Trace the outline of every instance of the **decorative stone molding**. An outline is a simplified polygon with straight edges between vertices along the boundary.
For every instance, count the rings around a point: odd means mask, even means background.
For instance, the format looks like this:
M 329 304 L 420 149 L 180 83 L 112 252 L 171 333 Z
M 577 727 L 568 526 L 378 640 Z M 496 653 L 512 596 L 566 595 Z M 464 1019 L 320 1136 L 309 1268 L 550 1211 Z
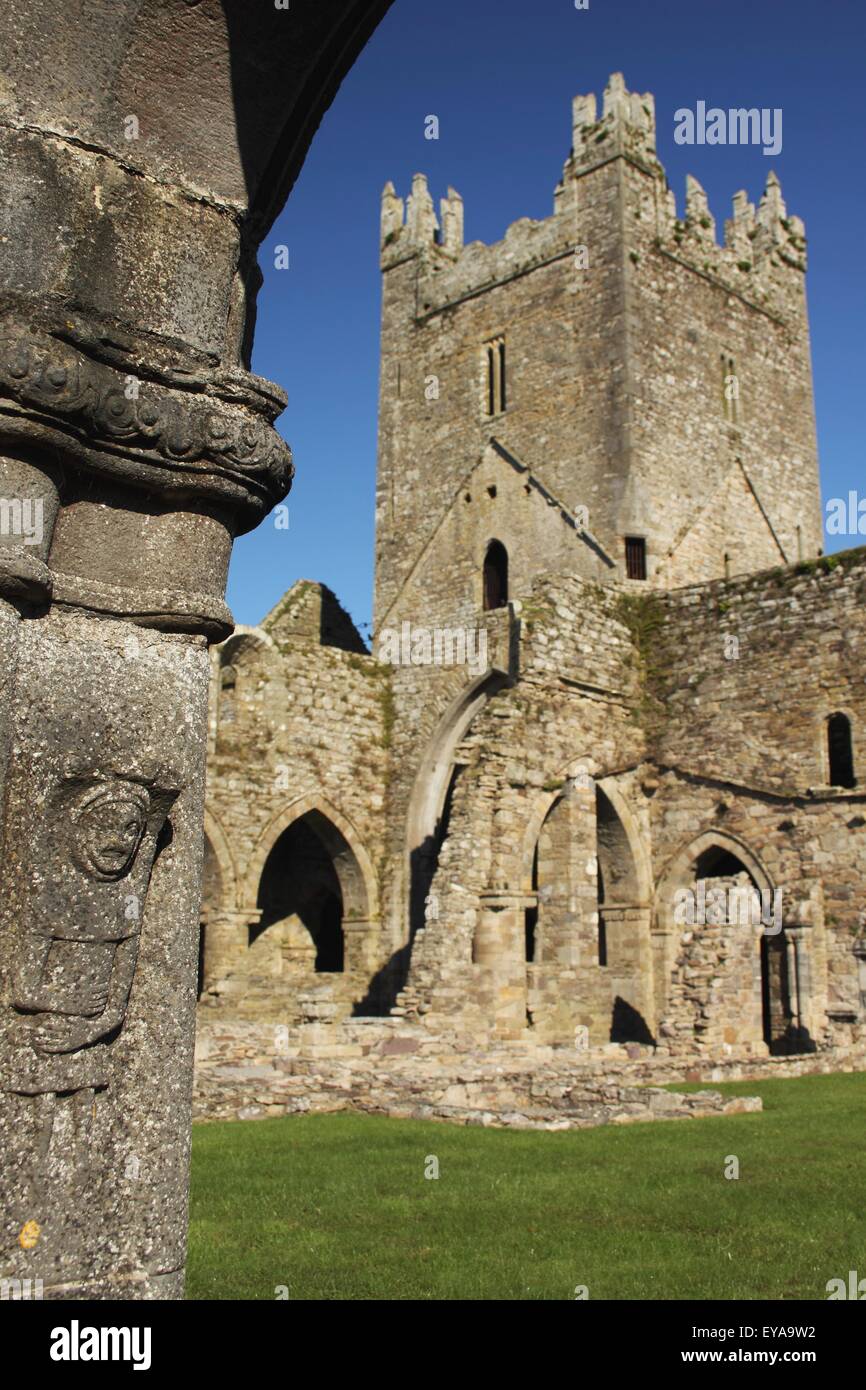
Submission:
M 122 616 L 141 625 L 169 631 L 201 632 L 211 640 L 219 640 L 233 629 L 232 615 L 226 604 L 212 594 L 192 592 L 175 589 L 139 589 L 132 594 L 121 586 L 89 581 L 55 571 L 51 576 L 54 601 L 100 613 Z
M 188 490 L 194 478 L 198 492 L 248 506 L 259 515 L 286 494 L 294 474 L 290 449 L 271 425 L 275 414 L 260 395 L 258 412 L 252 408 L 253 393 L 229 401 L 211 390 L 169 388 L 97 361 L 70 344 L 48 335 L 30 333 L 7 324 L 0 332 L 0 439 L 31 440 L 37 432 L 74 454 L 92 470 L 153 487 L 155 469 L 163 491 Z

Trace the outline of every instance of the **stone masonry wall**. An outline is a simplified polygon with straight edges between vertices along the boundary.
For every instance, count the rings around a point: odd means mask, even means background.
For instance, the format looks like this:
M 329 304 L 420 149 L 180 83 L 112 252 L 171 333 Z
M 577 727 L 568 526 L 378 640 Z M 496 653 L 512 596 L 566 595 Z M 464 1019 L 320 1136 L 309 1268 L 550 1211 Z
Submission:
M 240 633 L 215 652 L 212 688 L 212 742 L 208 786 L 208 831 L 213 865 L 222 879 L 217 889 L 206 883 L 206 902 L 220 902 L 207 916 L 233 915 L 234 946 L 206 1005 L 229 1001 L 235 1010 L 285 1014 L 305 991 L 324 988 L 346 1006 L 364 996 L 380 957 L 379 907 L 390 702 L 389 670 L 374 663 L 330 594 L 316 585 L 300 584 L 257 629 Z M 365 923 L 364 969 L 326 978 L 309 972 L 302 980 L 283 978 L 285 963 L 278 932 L 272 927 L 247 955 L 250 928 L 255 929 L 261 876 L 269 853 L 285 829 L 306 813 L 321 814 L 334 824 L 359 862 L 360 890 L 353 914 Z M 321 644 L 322 629 L 330 641 L 338 640 L 361 650 Z M 311 630 L 309 607 L 318 614 Z M 210 921 L 205 921 L 206 956 Z
M 814 1026 L 834 1033 L 834 1014 L 855 1016 L 861 1007 L 857 960 L 854 954 L 864 936 L 862 889 L 866 867 L 863 775 L 865 702 L 862 676 L 866 630 L 863 614 L 866 554 L 856 551 L 799 567 L 671 593 L 664 602 L 665 621 L 655 630 L 649 680 L 658 718 L 650 750 L 660 778 L 651 800 L 653 854 L 658 884 L 683 841 L 709 829 L 750 849 L 782 897 L 786 925 L 801 925 L 810 941 L 813 997 L 818 1002 Z M 851 717 L 856 786 L 849 790 L 829 786 L 826 718 L 838 710 Z

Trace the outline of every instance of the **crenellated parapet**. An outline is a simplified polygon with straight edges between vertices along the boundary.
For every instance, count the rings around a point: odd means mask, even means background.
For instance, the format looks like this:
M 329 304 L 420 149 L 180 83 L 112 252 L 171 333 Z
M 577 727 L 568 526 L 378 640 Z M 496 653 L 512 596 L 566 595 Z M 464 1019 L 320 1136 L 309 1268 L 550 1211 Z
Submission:
M 724 242 L 721 246 L 716 240 L 716 224 L 703 186 L 690 174 L 687 180 L 684 218 L 678 218 L 674 193 L 667 187 L 659 204 L 658 247 L 715 279 L 760 307 L 784 316 L 800 301 L 803 275 L 806 269 L 806 243 L 804 222 L 797 216 L 788 216 L 778 177 L 771 171 L 757 209 L 742 189 L 734 195 L 732 216 L 726 220 Z
M 742 190 L 734 196 L 733 217 L 726 222 L 724 245 L 718 245 L 716 223 L 701 183 L 690 174 L 687 179 L 684 217 L 678 217 L 675 197 L 656 152 L 655 108 L 652 95 L 628 92 L 622 74 L 612 74 L 605 89 L 601 114 L 598 118 L 595 94 L 576 96 L 573 105 L 573 146 L 557 196 L 557 203 L 574 204 L 578 198 L 569 196 L 569 187 L 617 156 L 637 166 L 657 181 L 655 196 L 658 244 L 703 273 L 709 273 L 743 296 L 784 316 L 791 294 L 800 294 L 799 276 L 791 281 L 788 271 L 806 271 L 805 229 L 800 217 L 788 217 L 777 175 L 771 171 L 757 210 Z
M 558 199 L 553 216 L 542 221 L 524 218 L 510 225 L 501 241 L 490 244 L 479 241 L 464 244 L 464 200 L 452 187 L 440 201 L 438 218 L 425 176 L 416 174 L 405 205 L 389 181 L 382 195 L 381 234 L 381 267 L 384 272 L 416 259 L 421 280 L 417 307 L 423 316 L 485 289 L 573 251 L 575 239 L 575 226 L 570 207 Z
M 616 156 L 626 156 L 663 174 L 657 159 L 654 96 L 650 93 L 639 94 L 627 91 L 622 73 L 611 74 L 603 94 L 602 113 L 598 118 L 595 93 L 576 96 L 573 101 L 573 148 L 566 166 L 566 176 L 582 174 Z
M 595 94 L 578 95 L 573 100 L 572 148 L 554 194 L 553 216 L 545 220 L 519 219 L 497 243 L 463 242 L 463 199 L 452 189 L 440 200 L 438 215 L 425 175 L 415 174 L 405 203 L 390 181 L 383 191 L 381 213 L 381 264 L 384 271 L 416 257 L 424 283 L 418 301 L 422 313 L 431 312 L 532 268 L 587 242 L 586 265 L 596 259 L 586 213 L 596 204 L 594 178 L 616 159 L 623 160 L 645 175 L 655 245 L 759 306 L 784 317 L 798 309 L 806 263 L 805 229 L 800 218 L 788 216 L 777 175 L 771 171 L 757 209 L 742 190 L 734 195 L 732 217 L 726 221 L 724 243 L 717 242 L 717 225 L 701 183 L 691 174 L 687 179 L 684 215 L 678 216 L 677 202 L 656 152 L 656 121 L 653 94 L 628 92 L 622 74 L 614 73 L 604 91 L 600 116 Z M 636 232 L 635 254 L 639 254 L 640 228 L 631 228 L 629 215 L 627 237 Z M 646 220 L 646 208 L 635 221 Z
M 405 201 L 397 195 L 393 183 L 389 181 L 383 190 L 381 209 L 381 261 L 383 270 L 414 255 L 436 252 L 450 259 L 459 257 L 463 249 L 463 199 L 453 188 L 449 188 L 448 195 L 440 200 L 440 210 L 438 218 L 425 174 L 413 175 L 411 191 Z

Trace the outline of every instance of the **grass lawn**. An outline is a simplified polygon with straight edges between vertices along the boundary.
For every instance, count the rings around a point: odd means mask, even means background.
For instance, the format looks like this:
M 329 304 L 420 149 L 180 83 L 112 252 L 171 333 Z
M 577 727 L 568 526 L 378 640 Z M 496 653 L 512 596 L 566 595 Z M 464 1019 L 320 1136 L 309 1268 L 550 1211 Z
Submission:
M 855 1269 L 866 1275 L 866 1073 L 720 1084 L 725 1094 L 761 1094 L 764 1114 L 598 1128 L 580 1132 L 517 1132 L 344 1114 L 204 1125 L 194 1128 L 188 1298 L 274 1300 L 276 1285 L 286 1285 L 290 1299 L 573 1299 L 576 1285 L 587 1285 L 591 1299 L 826 1299 L 826 1281 Z M 425 1159 L 432 1154 L 439 1160 L 439 1180 L 425 1179 Z M 739 1158 L 739 1180 L 723 1177 L 727 1155 Z

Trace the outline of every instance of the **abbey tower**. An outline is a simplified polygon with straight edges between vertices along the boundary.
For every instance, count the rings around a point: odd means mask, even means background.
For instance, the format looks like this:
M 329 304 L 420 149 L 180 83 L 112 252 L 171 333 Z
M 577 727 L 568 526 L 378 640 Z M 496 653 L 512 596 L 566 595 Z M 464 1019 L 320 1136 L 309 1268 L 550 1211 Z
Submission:
M 476 607 L 486 544 L 495 535 L 508 552 L 516 594 L 542 569 L 560 568 L 602 580 L 645 576 L 650 585 L 665 588 L 814 558 L 821 544 L 821 519 L 805 289 L 805 240 L 801 219 L 787 216 L 778 181 L 772 172 L 757 210 L 738 192 L 721 247 L 703 189 L 690 177 L 682 221 L 656 153 L 654 97 L 629 93 L 618 73 L 607 84 L 600 118 L 592 95 L 574 99 L 572 145 L 548 220 L 515 222 L 498 245 L 463 244 L 463 200 L 450 189 L 437 216 L 424 176 L 416 175 L 405 207 L 389 183 L 382 199 L 381 254 L 383 285 L 375 620 L 377 628 L 422 599 L 432 622 Z

